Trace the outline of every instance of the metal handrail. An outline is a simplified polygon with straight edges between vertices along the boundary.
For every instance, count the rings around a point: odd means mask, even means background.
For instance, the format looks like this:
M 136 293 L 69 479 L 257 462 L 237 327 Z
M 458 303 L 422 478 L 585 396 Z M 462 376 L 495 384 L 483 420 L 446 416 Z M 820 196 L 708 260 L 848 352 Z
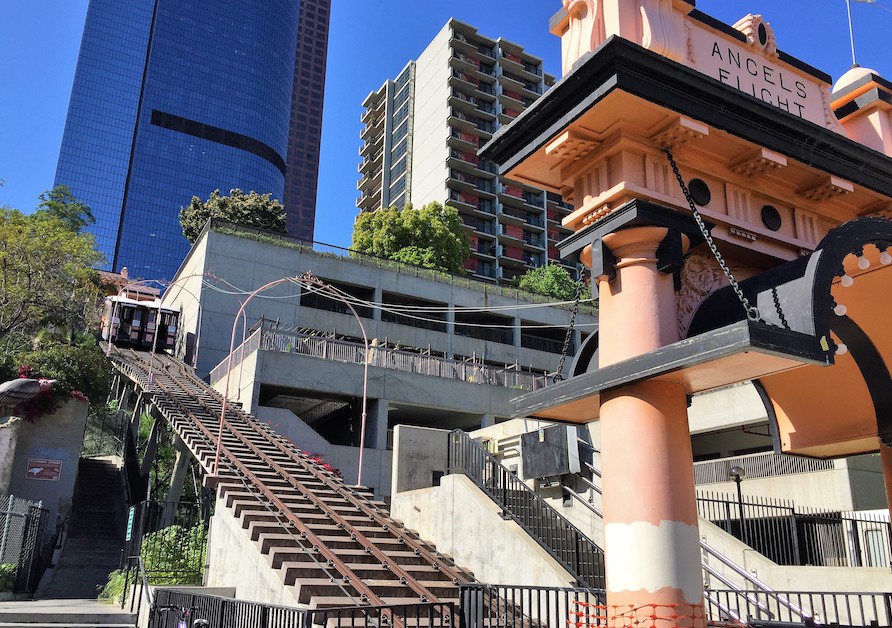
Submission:
M 584 498 L 579 494 L 575 491 L 567 487 L 562 487 L 569 495 L 581 503 L 603 520 L 603 514 L 601 510 Z M 600 495 L 600 491 L 598 490 L 598 491 Z
M 603 586 L 605 582 L 604 555 L 600 547 L 526 484 L 462 430 L 454 430 L 450 435 L 447 456 L 447 473 L 462 472 L 502 508 L 503 516 L 514 520 L 556 560 L 561 564 L 581 582 L 591 586 Z
M 141 610 L 143 597 L 145 597 L 149 609 L 153 608 L 154 604 L 154 599 L 148 581 L 143 560 L 140 555 L 127 557 L 128 567 L 125 577 L 125 587 L 121 602 L 121 608 L 124 608 L 125 599 L 130 580 L 129 575 L 135 564 L 140 583 L 141 592 L 138 599 L 136 595 L 136 578 L 134 578 L 133 587 L 130 603 L 130 612 L 134 613 L 134 604 L 136 604 L 135 614 L 138 620 Z
M 738 565 L 709 545 L 704 538 L 700 538 L 701 549 L 718 560 L 755 587 L 774 599 L 779 604 L 783 606 L 804 620 L 813 618 L 810 614 L 791 602 L 783 596 L 776 593 L 769 585 Z M 746 598 L 748 602 L 768 613 L 767 607 L 752 596 L 743 588 L 735 584 L 715 569 L 704 559 L 701 563 L 702 569 L 722 582 L 722 583 Z M 602 511 L 571 489 L 563 486 L 564 490 L 591 511 L 603 519 Z M 704 593 L 717 606 L 723 611 L 727 612 L 736 619 L 741 619 L 729 608 L 725 608 L 718 600 L 711 597 L 708 590 Z M 600 494 L 602 489 L 586 478 L 582 477 L 582 481 Z M 583 464 L 598 477 L 602 477 L 600 471 L 588 462 Z M 589 446 L 593 451 L 600 453 L 596 448 Z
M 740 576 L 776 601 L 779 605 L 783 606 L 800 617 L 803 621 L 812 619 L 812 615 L 797 605 L 792 603 L 784 596 L 778 593 L 766 583 L 751 573 L 747 571 L 710 546 L 703 537 L 700 541 L 701 548 L 710 555 L 716 558 L 725 565 Z M 723 583 L 728 584 L 722 579 Z M 737 592 L 743 592 L 741 589 Z

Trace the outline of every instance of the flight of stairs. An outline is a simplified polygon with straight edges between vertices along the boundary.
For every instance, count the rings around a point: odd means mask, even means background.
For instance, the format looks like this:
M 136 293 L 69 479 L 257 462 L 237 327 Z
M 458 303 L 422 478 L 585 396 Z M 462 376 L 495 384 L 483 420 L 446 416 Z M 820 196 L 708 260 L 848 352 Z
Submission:
M 278 570 L 285 585 L 291 588 L 295 599 L 311 608 L 351 605 L 360 599 L 360 594 L 347 582 L 330 578 L 326 559 L 319 551 L 308 551 L 298 545 L 299 533 L 292 532 L 249 491 L 233 485 L 222 485 L 221 491 L 227 507 L 266 558 L 271 568 Z M 358 533 L 372 540 L 386 555 L 386 562 L 398 565 L 441 601 L 458 602 L 458 587 L 451 577 L 406 543 L 405 538 L 421 543 L 445 565 L 457 570 L 450 557 L 438 553 L 434 547 L 418 540 L 417 536 L 381 511 L 399 531 L 397 536 L 333 492 L 321 487 L 314 487 L 314 492 L 353 526 Z M 287 498 L 291 508 L 327 548 L 333 552 L 386 604 L 405 604 L 419 601 L 418 596 L 397 579 L 388 566 L 361 545 L 351 532 L 336 524 L 307 499 L 295 496 Z M 468 581 L 473 578 L 470 573 L 458 569 Z M 345 591 L 354 599 L 345 596 Z
M 80 460 L 67 538 L 50 583 L 40 597 L 44 599 L 96 599 L 110 572 L 119 568 L 125 529 L 127 508 L 118 464 L 112 459 L 85 459 Z

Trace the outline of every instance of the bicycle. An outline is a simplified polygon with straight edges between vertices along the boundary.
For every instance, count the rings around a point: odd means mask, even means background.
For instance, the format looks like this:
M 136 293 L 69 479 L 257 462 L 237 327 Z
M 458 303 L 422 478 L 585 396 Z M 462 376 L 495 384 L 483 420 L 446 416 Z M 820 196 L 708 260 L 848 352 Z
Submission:
M 171 611 L 178 611 L 180 614 L 175 628 L 210 628 L 209 620 L 200 618 L 191 619 L 198 608 L 194 606 L 188 608 L 175 605 L 163 605 L 155 607 L 157 611 L 163 613 Z

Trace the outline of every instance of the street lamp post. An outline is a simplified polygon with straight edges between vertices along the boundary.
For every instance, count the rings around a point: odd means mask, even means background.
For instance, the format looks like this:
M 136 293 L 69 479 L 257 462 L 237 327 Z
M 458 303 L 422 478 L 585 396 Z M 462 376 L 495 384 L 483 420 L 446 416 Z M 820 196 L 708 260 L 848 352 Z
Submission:
M 214 462 L 213 467 L 213 476 L 219 478 L 219 461 L 222 448 L 222 441 L 225 424 L 225 416 L 229 399 L 229 387 L 231 378 L 232 366 L 232 356 L 233 358 L 235 340 L 239 319 L 244 313 L 247 306 L 254 297 L 264 291 L 282 283 L 291 282 L 298 278 L 292 277 L 284 277 L 268 283 L 251 292 L 241 305 L 234 319 L 231 334 L 230 350 L 227 359 L 227 370 L 218 429 L 218 437 L 216 445 Z
M 730 468 L 729 473 L 729 479 L 733 480 L 736 484 L 738 504 L 738 515 L 741 532 L 741 540 L 747 545 L 749 545 L 749 541 L 746 526 L 746 522 L 743 508 L 744 508 L 741 484 L 746 475 L 745 471 L 742 467 L 735 465 Z
M 360 450 L 358 464 L 357 485 L 361 485 L 367 414 L 367 402 L 369 347 L 366 331 L 361 319 L 353 306 L 338 290 L 321 280 L 309 271 L 300 276 L 284 277 L 261 286 L 249 294 L 236 313 L 233 323 L 229 354 L 227 360 L 227 370 L 218 431 L 218 436 L 213 467 L 213 476 L 219 477 L 219 462 L 222 446 L 222 440 L 225 423 L 225 415 L 229 398 L 229 390 L 236 333 L 240 317 L 244 319 L 246 325 L 246 307 L 253 298 L 262 292 L 277 285 L 288 282 L 302 286 L 311 287 L 324 292 L 330 297 L 338 300 L 345 304 L 356 320 L 359 326 L 363 337 L 365 353 L 364 360 L 361 420 Z
M 363 385 L 361 415 L 360 438 L 357 479 L 356 486 L 362 486 L 362 473 L 367 417 L 367 400 L 369 353 L 369 344 L 365 328 L 360 317 L 350 302 L 338 291 L 333 287 L 323 282 L 309 271 L 301 276 L 299 282 L 303 285 L 307 285 L 319 288 L 334 298 L 338 299 L 348 307 L 359 325 L 362 334 L 364 346 L 363 375 Z

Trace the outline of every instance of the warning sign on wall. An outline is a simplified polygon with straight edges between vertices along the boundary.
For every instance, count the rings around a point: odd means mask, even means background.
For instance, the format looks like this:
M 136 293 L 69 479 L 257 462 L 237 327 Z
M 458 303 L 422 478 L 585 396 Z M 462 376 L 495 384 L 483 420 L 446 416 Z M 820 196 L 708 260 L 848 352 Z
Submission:
M 61 474 L 62 460 L 57 460 L 34 458 L 29 458 L 25 479 L 51 481 L 59 481 Z

